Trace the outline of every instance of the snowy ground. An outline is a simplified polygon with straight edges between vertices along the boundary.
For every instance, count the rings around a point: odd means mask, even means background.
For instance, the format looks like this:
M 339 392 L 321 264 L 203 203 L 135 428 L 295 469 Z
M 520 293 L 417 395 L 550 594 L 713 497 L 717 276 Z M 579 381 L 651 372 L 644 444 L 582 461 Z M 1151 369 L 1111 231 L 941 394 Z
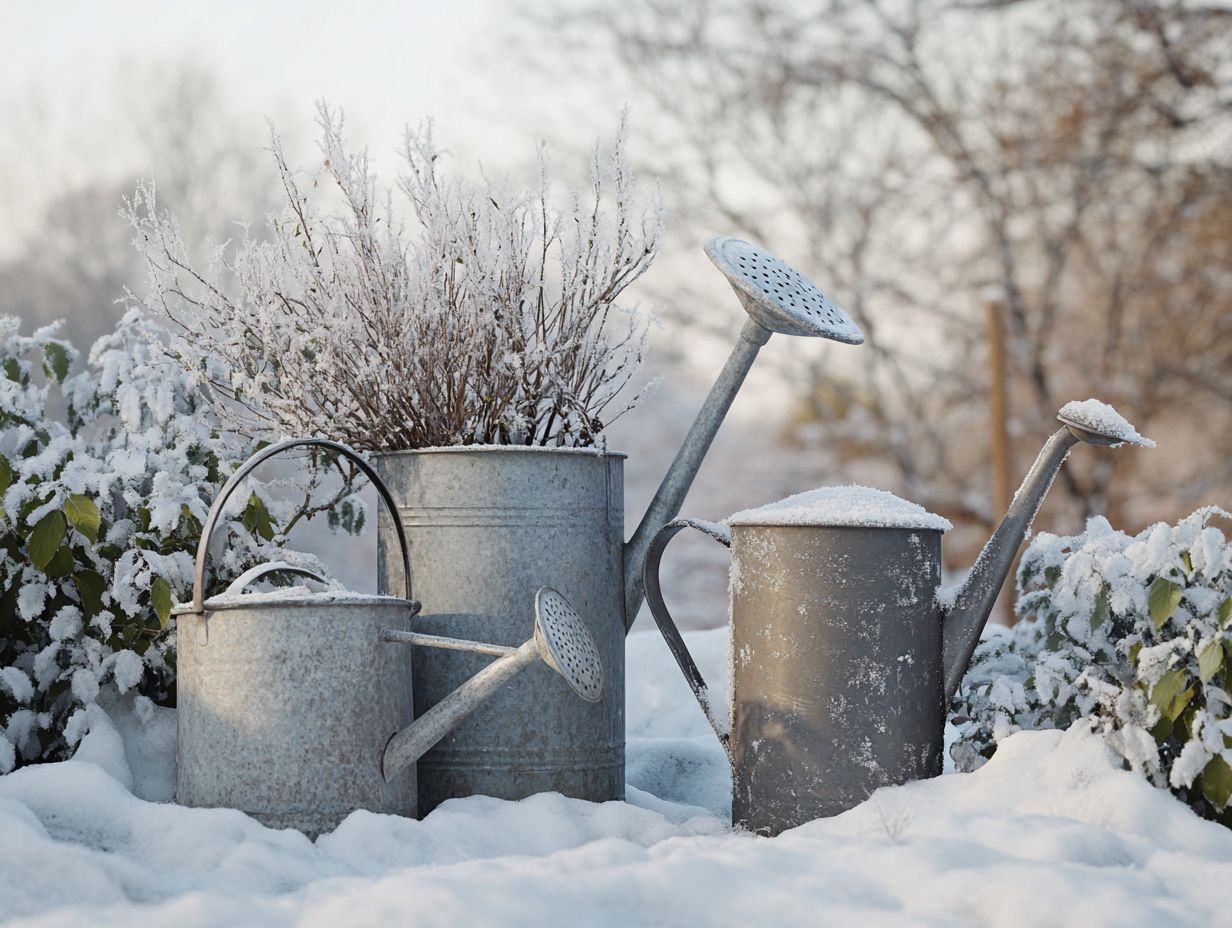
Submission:
M 84 748 L 99 764 L 79 761 L 23 769 L 0 779 L 0 920 L 38 926 L 445 925 L 820 925 L 1228 925 L 1232 832 L 1197 819 L 1180 803 L 1111 763 L 1100 742 L 1089 736 L 1026 732 L 1012 737 L 982 771 L 882 790 L 850 813 L 804 826 L 772 840 L 733 833 L 726 823 L 728 778 L 724 758 L 657 634 L 630 637 L 629 802 L 596 805 L 545 794 L 515 804 L 479 797 L 447 803 L 422 822 L 358 812 L 314 843 L 295 832 L 269 830 L 236 811 L 189 809 L 135 797 L 165 794 L 171 777 L 166 758 L 174 728 L 165 716 L 142 742 L 128 731 L 126 761 L 115 727 L 99 721 Z M 726 631 L 690 634 L 690 644 L 711 681 L 723 679 Z M 116 712 L 120 732 L 136 724 Z

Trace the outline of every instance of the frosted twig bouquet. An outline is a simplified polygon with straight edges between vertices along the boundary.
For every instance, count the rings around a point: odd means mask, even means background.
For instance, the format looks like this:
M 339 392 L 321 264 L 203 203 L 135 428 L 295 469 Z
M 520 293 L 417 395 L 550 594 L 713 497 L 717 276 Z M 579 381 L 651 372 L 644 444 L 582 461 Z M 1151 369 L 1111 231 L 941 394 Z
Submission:
M 141 186 L 126 211 L 150 274 L 150 292 L 133 302 L 171 318 L 180 328 L 174 346 L 184 367 L 227 399 L 225 416 L 237 431 L 263 436 L 326 435 L 370 451 L 464 444 L 591 445 L 602 429 L 637 400 L 614 403 L 642 361 L 646 326 L 638 314 L 615 303 L 623 290 L 645 272 L 657 251 L 663 221 L 659 202 L 641 203 L 624 154 L 623 123 L 610 158 L 595 150 L 589 192 L 573 192 L 568 209 L 554 210 L 546 162 L 541 151 L 539 188 L 523 193 L 491 179 L 471 183 L 443 178 L 430 126 L 405 134 L 405 171 L 398 182 L 415 218 L 413 235 L 396 219 L 392 193 L 379 194 L 366 154 L 347 150 L 341 117 L 321 103 L 317 118 L 324 167 L 309 176 L 290 168 L 278 135 L 272 132 L 271 150 L 287 203 L 271 217 L 268 241 L 248 234 L 217 248 L 207 267 L 195 267 L 171 217 L 157 207 L 153 185 Z M 324 194 L 339 197 L 341 211 L 328 213 L 318 202 Z

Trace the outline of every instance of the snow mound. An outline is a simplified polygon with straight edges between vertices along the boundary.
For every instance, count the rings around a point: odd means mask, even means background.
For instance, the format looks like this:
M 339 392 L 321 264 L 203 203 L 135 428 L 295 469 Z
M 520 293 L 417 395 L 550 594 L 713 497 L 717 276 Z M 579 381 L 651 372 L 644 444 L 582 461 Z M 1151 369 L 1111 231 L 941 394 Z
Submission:
M 761 507 L 740 511 L 725 520 L 730 525 L 790 525 L 844 527 L 876 527 L 948 531 L 953 526 L 947 519 L 929 512 L 919 505 L 902 499 L 886 491 L 853 484 L 848 486 L 826 487 L 800 493 Z
M 649 633 L 629 636 L 629 801 L 594 804 L 546 793 L 516 803 L 481 797 L 446 802 L 421 822 L 358 811 L 313 843 L 297 832 L 271 830 L 234 810 L 196 809 L 140 800 L 99 765 L 77 761 L 24 768 L 0 779 L 0 918 L 29 926 L 330 926 L 501 924 L 519 926 L 757 924 L 790 925 L 1215 925 L 1227 920 L 1226 877 L 1232 870 L 1232 832 L 1199 819 L 1169 795 L 1119 767 L 1098 737 L 1082 731 L 1021 733 L 1004 740 L 995 757 L 980 770 L 881 790 L 849 813 L 802 826 L 771 840 L 732 831 L 727 823 L 726 760 L 659 636 Z M 727 630 L 688 634 L 689 645 L 716 690 L 726 682 Z
M 1071 401 L 1060 410 L 1057 417 L 1060 421 L 1079 426 L 1108 437 L 1117 439 L 1121 443 L 1133 444 L 1144 447 L 1155 447 L 1155 442 L 1142 436 L 1131 423 L 1118 413 L 1113 406 L 1092 398 L 1084 401 Z

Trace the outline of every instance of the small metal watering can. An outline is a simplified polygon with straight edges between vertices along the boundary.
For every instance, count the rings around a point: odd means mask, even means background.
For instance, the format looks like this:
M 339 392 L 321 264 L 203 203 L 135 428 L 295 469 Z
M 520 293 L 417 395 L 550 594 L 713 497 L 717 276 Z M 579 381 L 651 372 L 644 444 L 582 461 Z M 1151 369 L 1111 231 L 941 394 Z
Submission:
M 228 498 L 260 462 L 294 447 L 318 447 L 349 458 L 370 479 L 387 506 L 394 503 L 374 469 L 347 447 L 325 439 L 289 440 L 264 449 L 235 471 L 211 506 L 198 547 L 193 602 L 177 608 L 177 799 L 182 805 L 239 808 L 271 827 L 292 827 L 313 835 L 330 830 L 356 808 L 412 816 L 417 815 L 416 760 L 521 671 L 541 661 L 563 678 L 574 693 L 590 703 L 601 699 L 604 672 L 594 643 L 581 619 L 561 594 L 544 586 L 534 595 L 534 635 L 516 648 L 416 633 L 409 626 L 418 609 L 408 584 L 403 597 L 337 593 L 290 597 L 281 593 L 244 594 L 245 587 L 274 572 L 288 572 L 326 582 L 310 571 L 280 562 L 262 565 L 243 573 L 221 597 L 204 600 L 206 561 L 211 538 Z M 499 658 L 465 680 L 415 720 L 410 653 L 398 644 L 471 652 Z M 398 531 L 404 565 L 410 557 L 404 536 Z
M 686 519 L 669 523 L 653 539 L 646 565 L 646 598 L 659 628 L 728 755 L 733 770 L 732 823 L 770 836 L 819 817 L 837 814 L 862 802 L 878 787 L 941 774 L 945 709 L 957 688 L 1018 549 L 1071 446 L 1080 441 L 1102 446 L 1134 440 L 1061 416 L 1065 426 L 1050 437 L 951 605 L 940 605 L 941 536 L 950 523 L 888 493 L 857 488 L 829 488 L 731 517 L 728 527 Z M 660 561 L 667 542 L 686 526 L 696 528 L 731 548 L 731 697 L 727 713 L 711 705 L 704 681 L 664 603 L 659 578 Z
M 776 333 L 860 344 L 864 337 L 856 325 L 796 270 L 750 243 L 721 236 L 706 242 L 706 253 L 727 278 L 748 316 L 735 346 L 632 537 L 624 543 L 623 455 L 595 449 L 553 449 L 511 446 L 457 447 L 382 453 L 373 458 L 399 504 L 379 513 L 381 547 L 380 590 L 399 589 L 403 572 L 396 556 L 395 526 L 409 536 L 416 591 L 424 603 L 421 628 L 444 634 L 510 643 L 521 634 L 516 607 L 544 582 L 565 592 L 585 617 L 602 659 L 608 686 L 600 704 L 582 704 L 541 674 L 529 673 L 441 741 L 418 765 L 421 808 L 429 810 L 448 798 L 480 794 L 516 799 L 547 790 L 598 802 L 624 798 L 624 638 L 642 603 L 643 564 L 654 533 L 676 515 L 727 412 L 762 346 Z M 415 654 L 416 702 L 431 705 L 475 671 L 473 656 L 440 650 L 420 650 Z

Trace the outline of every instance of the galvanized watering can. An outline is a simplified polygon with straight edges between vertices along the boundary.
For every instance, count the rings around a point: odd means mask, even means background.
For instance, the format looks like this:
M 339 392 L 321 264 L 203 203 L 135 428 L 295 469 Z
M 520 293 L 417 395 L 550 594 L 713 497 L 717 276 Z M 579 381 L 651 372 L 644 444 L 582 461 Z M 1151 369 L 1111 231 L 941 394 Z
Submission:
M 846 315 L 794 269 L 750 244 L 724 236 L 707 242 L 706 253 L 725 274 L 749 316 L 738 341 L 632 538 L 624 544 L 623 455 L 592 449 L 552 449 L 510 446 L 444 448 L 379 454 L 374 459 L 398 504 L 380 512 L 381 591 L 400 590 L 404 571 L 397 553 L 397 529 L 409 537 L 416 593 L 425 605 L 416 625 L 433 633 L 513 644 L 524 635 L 520 610 L 536 588 L 546 583 L 566 594 L 589 625 L 606 673 L 605 697 L 596 704 L 582 703 L 542 670 L 527 673 L 449 734 L 418 763 L 420 808 L 426 812 L 447 798 L 477 794 L 515 799 L 546 790 L 600 802 L 624 797 L 624 638 L 642 603 L 642 569 L 651 539 L 677 512 L 726 413 L 760 349 L 773 333 L 819 337 L 859 345 L 864 337 Z M 432 705 L 478 669 L 474 654 L 417 648 L 414 656 L 415 704 Z
M 816 818 L 839 813 L 865 800 L 877 787 L 941 774 L 945 709 L 958 686 L 1020 544 L 1071 446 L 1080 441 L 1103 446 L 1134 440 L 1096 424 L 1067 416 L 1035 461 L 1006 514 L 951 603 L 940 604 L 941 536 L 950 523 L 890 494 L 858 487 L 826 488 L 733 516 L 726 526 L 688 520 L 673 521 L 655 536 L 645 567 L 647 599 L 654 618 L 732 763 L 732 823 L 770 836 Z M 731 548 L 731 695 L 729 707 L 713 707 L 704 681 L 664 603 L 659 578 L 660 561 L 667 542 L 686 526 L 696 528 Z
M 394 501 L 374 470 L 346 446 L 322 439 L 290 440 L 266 448 L 236 470 L 212 505 L 198 546 L 193 602 L 178 608 L 177 799 L 183 805 L 239 808 L 272 827 L 293 827 L 312 835 L 327 831 L 356 809 L 416 816 L 417 794 L 414 761 L 509 681 L 539 661 L 564 680 L 573 695 L 594 703 L 603 693 L 603 670 L 596 647 L 581 619 L 560 593 L 543 586 L 509 620 L 523 632 L 533 635 L 514 648 L 420 634 L 410 628 L 418 608 L 407 585 L 402 597 L 330 592 L 306 596 L 281 593 L 244 594 L 245 587 L 274 572 L 289 572 L 325 582 L 310 571 L 282 563 L 264 564 L 241 575 L 222 596 L 204 600 L 206 561 L 211 538 L 228 498 L 254 468 L 269 457 L 292 448 L 317 446 L 351 459 L 370 480 L 389 507 Z M 422 647 L 463 651 L 495 660 L 463 681 L 415 719 L 411 654 Z M 404 566 L 410 554 L 400 529 L 397 533 Z

